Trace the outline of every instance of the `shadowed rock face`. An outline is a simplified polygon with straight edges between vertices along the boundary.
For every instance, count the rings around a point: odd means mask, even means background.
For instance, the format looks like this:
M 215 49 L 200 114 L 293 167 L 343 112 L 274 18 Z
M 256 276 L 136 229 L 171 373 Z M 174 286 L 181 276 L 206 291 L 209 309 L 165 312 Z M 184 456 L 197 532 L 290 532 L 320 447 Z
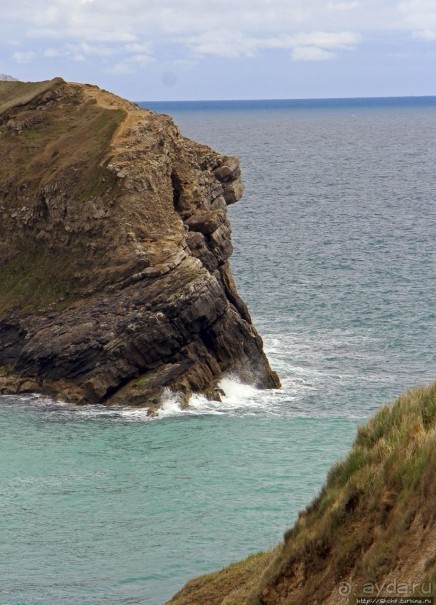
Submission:
M 237 201 L 243 193 L 238 159 L 224 156 L 184 138 L 169 117 L 150 112 L 90 85 L 68 84 L 59 79 L 41 83 L 0 82 L 0 336 L 0 389 L 3 393 L 41 391 L 71 401 L 158 407 L 163 387 L 181 391 L 187 398 L 194 391 L 218 398 L 217 382 L 224 372 L 232 372 L 265 388 L 279 387 L 278 377 L 270 368 L 246 306 L 237 293 L 228 262 L 232 249 L 226 206 Z

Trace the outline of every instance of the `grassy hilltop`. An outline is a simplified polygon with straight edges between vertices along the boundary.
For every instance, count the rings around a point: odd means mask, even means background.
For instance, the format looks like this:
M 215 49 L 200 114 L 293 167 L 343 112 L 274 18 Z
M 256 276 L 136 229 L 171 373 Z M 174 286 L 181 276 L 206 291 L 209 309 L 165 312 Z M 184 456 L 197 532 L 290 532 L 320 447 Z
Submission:
M 169 603 L 173 605 L 335 605 L 355 603 L 355 596 L 379 596 L 376 592 L 388 596 L 420 595 L 429 596 L 430 583 L 435 590 L 436 581 L 436 383 L 426 388 L 418 388 L 403 395 L 395 403 L 383 407 L 367 425 L 360 427 L 350 453 L 332 468 L 318 497 L 301 513 L 294 527 L 285 533 L 284 542 L 271 552 L 254 555 L 221 571 L 192 580 Z

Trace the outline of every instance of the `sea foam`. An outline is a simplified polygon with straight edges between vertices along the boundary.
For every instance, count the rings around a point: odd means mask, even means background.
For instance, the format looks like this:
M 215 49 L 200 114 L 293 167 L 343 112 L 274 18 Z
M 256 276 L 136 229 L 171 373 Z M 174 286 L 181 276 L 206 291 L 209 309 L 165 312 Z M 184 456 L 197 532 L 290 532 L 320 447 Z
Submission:
M 181 415 L 201 415 L 205 414 L 224 415 L 249 415 L 268 412 L 274 413 L 274 409 L 284 393 L 280 390 L 261 390 L 252 385 L 244 383 L 234 376 L 226 376 L 217 384 L 223 393 L 220 401 L 209 400 L 204 395 L 196 394 L 191 396 L 187 405 L 183 405 L 181 397 L 176 393 L 166 389 L 163 396 L 162 406 L 157 415 L 158 419 Z M 275 401 L 275 407 L 271 404 Z

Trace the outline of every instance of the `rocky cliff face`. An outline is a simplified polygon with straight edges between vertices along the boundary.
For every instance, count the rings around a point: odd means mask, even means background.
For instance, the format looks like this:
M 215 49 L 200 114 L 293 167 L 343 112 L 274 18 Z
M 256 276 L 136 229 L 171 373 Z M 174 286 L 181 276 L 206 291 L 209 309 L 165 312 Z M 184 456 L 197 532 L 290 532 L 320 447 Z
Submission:
M 0 92 L 0 391 L 5 392 L 41 391 L 74 402 L 158 406 L 164 386 L 184 393 L 200 392 L 219 398 L 217 383 L 223 373 L 231 371 L 263 388 L 279 387 L 278 377 L 270 368 L 247 309 L 236 290 L 228 262 L 232 248 L 226 207 L 243 195 L 238 159 L 224 156 L 183 137 L 169 117 L 150 112 L 90 85 L 70 84 L 60 79 L 39 83 L 0 82 Z

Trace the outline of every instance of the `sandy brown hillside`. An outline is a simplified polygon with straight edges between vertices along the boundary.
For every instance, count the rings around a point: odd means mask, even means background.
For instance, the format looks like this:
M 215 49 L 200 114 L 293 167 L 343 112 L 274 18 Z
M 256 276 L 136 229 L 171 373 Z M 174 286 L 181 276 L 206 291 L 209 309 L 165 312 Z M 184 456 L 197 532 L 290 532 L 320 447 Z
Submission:
M 405 394 L 393 404 L 385 407 L 365 426 L 359 428 L 355 442 L 348 456 L 333 467 L 319 496 L 299 517 L 294 527 L 285 533 L 284 542 L 270 553 L 260 553 L 218 572 L 191 581 L 168 603 L 172 605 L 349 605 L 356 602 L 356 596 L 376 597 L 385 596 L 434 595 L 436 591 L 436 383 L 426 388 L 420 388 Z
M 145 406 L 152 410 L 159 406 L 162 390 L 167 387 L 180 391 L 187 400 L 191 392 L 201 392 L 219 399 L 218 380 L 229 370 L 263 387 L 279 386 L 278 377 L 270 369 L 247 309 L 238 294 L 227 262 L 233 250 L 226 206 L 240 199 L 243 189 L 238 161 L 184 138 L 170 118 L 147 110 L 91 85 L 68 83 L 59 78 L 41 83 L 0 82 L 0 331 L 0 393 L 40 391 L 77 403 L 127 404 Z

